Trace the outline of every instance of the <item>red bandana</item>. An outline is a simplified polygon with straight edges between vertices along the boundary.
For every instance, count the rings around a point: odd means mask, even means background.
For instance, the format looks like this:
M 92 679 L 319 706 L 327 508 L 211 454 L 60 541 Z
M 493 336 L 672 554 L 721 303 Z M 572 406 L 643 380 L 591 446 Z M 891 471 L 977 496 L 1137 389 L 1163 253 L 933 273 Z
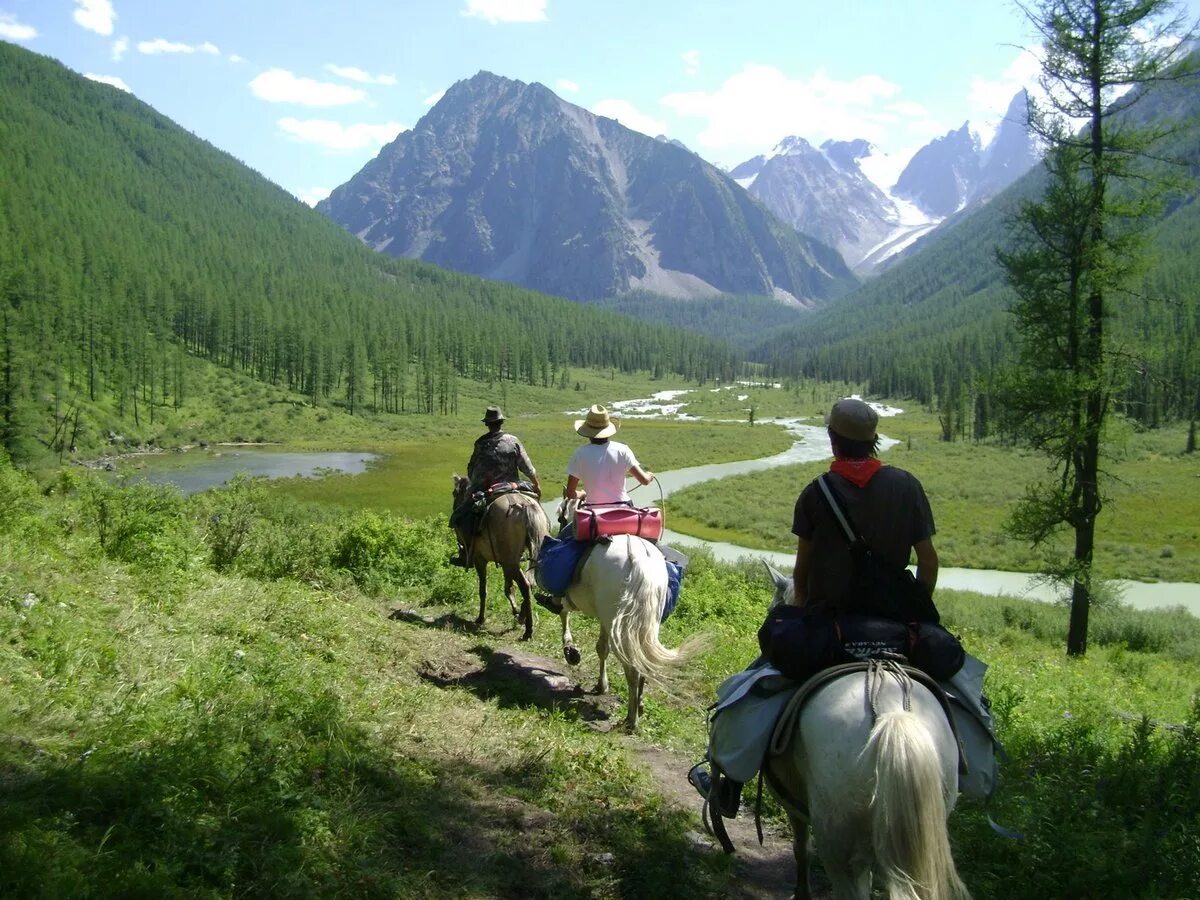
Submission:
M 882 465 L 881 461 L 877 458 L 869 458 L 865 459 L 835 459 L 830 466 L 830 471 L 840 475 L 859 487 L 865 487 Z

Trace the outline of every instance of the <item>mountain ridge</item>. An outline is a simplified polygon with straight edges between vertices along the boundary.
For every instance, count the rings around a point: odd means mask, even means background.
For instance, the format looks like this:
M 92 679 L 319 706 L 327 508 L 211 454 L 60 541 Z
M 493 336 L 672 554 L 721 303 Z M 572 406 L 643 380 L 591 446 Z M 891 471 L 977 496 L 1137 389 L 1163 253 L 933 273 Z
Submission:
M 524 285 L 572 299 L 594 299 L 639 289 L 686 298 L 728 293 L 769 294 L 800 306 L 817 306 L 853 287 L 854 280 L 836 251 L 790 229 L 738 188 L 726 175 L 685 148 L 643 135 L 567 102 L 542 84 L 521 82 L 483 71 L 452 86 L 411 131 L 403 133 L 316 207 L 376 250 Z

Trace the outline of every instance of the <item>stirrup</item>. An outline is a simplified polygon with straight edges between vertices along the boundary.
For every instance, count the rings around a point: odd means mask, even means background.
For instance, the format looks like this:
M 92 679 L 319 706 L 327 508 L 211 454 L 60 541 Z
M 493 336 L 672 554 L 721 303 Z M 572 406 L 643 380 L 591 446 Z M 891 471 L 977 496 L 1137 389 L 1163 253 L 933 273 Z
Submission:
M 534 599 L 539 606 L 554 614 L 558 615 L 563 612 L 563 604 L 561 600 L 555 596 L 540 592 L 534 592 Z
M 716 778 L 716 792 L 713 791 L 713 778 L 701 762 L 688 771 L 687 779 L 704 799 L 711 802 L 715 799 L 715 805 L 723 818 L 736 818 L 740 807 L 741 793 L 743 785 L 730 779 L 726 776 L 718 774 Z

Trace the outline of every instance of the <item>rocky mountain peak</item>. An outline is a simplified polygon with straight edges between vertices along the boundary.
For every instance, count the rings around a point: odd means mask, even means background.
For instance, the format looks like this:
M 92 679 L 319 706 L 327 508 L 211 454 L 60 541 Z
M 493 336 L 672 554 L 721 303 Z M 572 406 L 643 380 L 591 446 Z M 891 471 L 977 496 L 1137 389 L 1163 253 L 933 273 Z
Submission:
M 376 249 L 577 299 L 603 298 L 638 288 L 687 298 L 724 292 L 773 295 L 811 306 L 851 287 L 853 279 L 836 251 L 789 229 L 715 168 L 676 143 L 651 138 L 561 99 L 546 87 L 481 72 L 452 86 L 411 132 L 403 134 L 317 207 Z

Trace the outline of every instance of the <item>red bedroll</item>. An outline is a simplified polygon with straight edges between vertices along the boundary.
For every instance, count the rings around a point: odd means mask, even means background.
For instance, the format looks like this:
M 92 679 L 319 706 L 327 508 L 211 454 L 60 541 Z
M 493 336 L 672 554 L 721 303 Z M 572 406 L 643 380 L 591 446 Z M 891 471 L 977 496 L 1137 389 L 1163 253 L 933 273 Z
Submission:
M 663 518 L 661 509 L 651 507 L 637 508 L 623 505 L 582 506 L 575 512 L 576 538 L 581 541 L 590 541 L 600 537 L 622 534 L 630 534 L 654 541 L 660 540 L 663 529 Z

